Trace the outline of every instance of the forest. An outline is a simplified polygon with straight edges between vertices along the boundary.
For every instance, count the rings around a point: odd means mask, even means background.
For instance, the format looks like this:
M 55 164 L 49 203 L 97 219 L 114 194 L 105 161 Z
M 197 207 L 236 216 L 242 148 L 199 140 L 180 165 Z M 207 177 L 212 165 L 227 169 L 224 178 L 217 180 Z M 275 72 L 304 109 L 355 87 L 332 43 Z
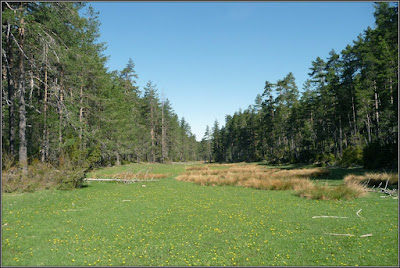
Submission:
M 137 161 L 160 162 L 193 160 L 197 158 L 197 143 L 188 123 L 176 115 L 169 99 L 160 99 L 156 85 L 150 81 L 142 90 L 136 84 L 137 76 L 133 59 L 127 59 L 126 67 L 122 70 L 108 71 L 105 67 L 106 58 L 104 54 L 105 44 L 95 42 L 99 36 L 99 24 L 98 15 L 90 5 L 85 16 L 80 16 L 79 12 L 85 7 L 85 3 L 43 2 L 28 2 L 24 3 L 4 2 L 2 7 L 3 45 L 2 61 L 3 71 L 2 125 L 3 153 L 24 168 L 34 161 L 48 162 L 55 166 L 62 165 L 67 158 L 77 165 L 91 166 L 120 164 L 126 162 Z
M 333 49 L 325 59 L 318 57 L 311 63 L 309 77 L 300 92 L 291 71 L 279 81 L 266 81 L 263 90 L 255 98 L 255 104 L 226 117 L 225 126 L 219 126 L 217 120 L 212 128 L 208 126 L 201 142 L 196 141 L 189 124 L 175 113 L 170 101 L 159 96 L 157 87 L 151 80 L 141 90 L 136 82 L 138 77 L 133 59 L 127 59 L 126 67 L 121 70 L 108 70 L 105 66 L 107 58 L 104 54 L 106 44 L 97 42 L 99 35 L 99 15 L 92 7 L 80 2 L 2 2 L 2 169 L 7 170 L 12 167 L 26 175 L 29 167 L 46 163 L 59 170 L 64 166 L 79 168 L 83 172 L 96 167 L 118 165 L 131 162 L 157 162 L 164 163 L 200 160 L 215 162 L 265 161 L 269 163 L 317 163 L 321 165 L 361 165 L 367 168 L 397 168 L 398 106 L 398 6 L 383 2 L 375 3 L 375 27 L 367 29 L 338 54 Z M 84 17 L 78 13 L 86 8 L 87 13 Z
M 338 164 L 343 166 L 362 165 L 366 168 L 397 168 L 398 155 L 398 5 L 392 6 L 388 3 L 380 2 L 375 4 L 375 29 L 368 28 L 338 54 L 332 49 L 326 59 L 319 57 L 311 62 L 309 78 L 304 84 L 301 95 L 296 84 L 294 75 L 290 72 L 279 81 L 266 81 L 262 94 L 257 95 L 254 104 L 244 110 L 240 110 L 232 115 L 227 115 L 225 125 L 220 127 L 217 121 L 211 129 L 208 125 L 203 141 L 204 159 L 210 161 L 225 162 L 258 161 L 265 160 L 271 163 L 318 163 L 322 165 L 331 165 Z

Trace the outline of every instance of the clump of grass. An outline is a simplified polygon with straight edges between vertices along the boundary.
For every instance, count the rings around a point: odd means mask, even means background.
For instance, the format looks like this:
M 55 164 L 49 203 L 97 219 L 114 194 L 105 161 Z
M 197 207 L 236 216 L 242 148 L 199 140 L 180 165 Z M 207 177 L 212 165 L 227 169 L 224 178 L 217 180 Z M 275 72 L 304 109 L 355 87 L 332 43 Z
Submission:
M 263 169 L 254 165 L 240 165 L 231 166 L 227 169 L 217 170 L 200 169 L 187 171 L 176 178 L 177 180 L 191 182 L 204 186 L 239 186 L 267 190 L 294 190 L 298 196 L 311 199 L 332 200 L 347 200 L 363 196 L 367 193 L 365 187 L 358 182 L 353 182 L 338 186 L 322 186 L 314 185 L 310 178 L 322 176 L 329 174 L 329 170 L 323 168 L 301 169 L 284 170 L 278 169 Z
M 329 174 L 329 170 L 324 168 L 313 168 L 311 169 L 299 169 L 283 170 L 279 170 L 274 173 L 273 176 L 291 178 L 296 177 L 294 178 L 299 178 L 299 177 L 303 178 L 314 177 L 318 177 L 322 176 L 327 175 Z
M 309 199 L 320 200 L 349 200 L 360 197 L 365 196 L 367 193 L 366 187 L 358 183 L 351 182 L 353 183 L 344 184 L 336 186 L 320 185 L 306 185 L 304 188 L 300 187 L 296 190 L 296 194 L 301 197 Z
M 200 169 L 187 171 L 176 178 L 177 180 L 193 182 L 200 185 L 210 185 L 217 186 L 228 185 L 234 185 L 259 189 L 272 190 L 289 190 L 296 189 L 302 186 L 313 184 L 308 178 L 310 176 L 319 176 L 327 174 L 327 169 L 308 169 L 291 170 L 269 169 L 262 169 L 258 166 L 254 165 L 230 165 L 228 169 L 214 170 Z
M 186 167 L 185 169 L 188 171 L 192 171 L 205 170 L 209 170 L 209 167 L 205 166 L 193 166 L 191 167 Z
M 393 186 L 398 184 L 398 174 L 396 173 L 388 173 L 384 172 L 386 173 L 367 173 L 363 175 L 357 175 L 351 174 L 347 175 L 344 179 L 345 184 L 354 183 L 364 184 L 371 187 L 374 186 L 385 186 L 387 181 L 389 186 Z

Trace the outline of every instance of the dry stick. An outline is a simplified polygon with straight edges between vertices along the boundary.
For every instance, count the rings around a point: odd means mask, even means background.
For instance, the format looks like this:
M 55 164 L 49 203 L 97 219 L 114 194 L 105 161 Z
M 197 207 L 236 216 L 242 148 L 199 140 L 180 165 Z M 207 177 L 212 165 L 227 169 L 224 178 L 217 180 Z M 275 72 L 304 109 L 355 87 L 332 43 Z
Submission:
M 330 233 L 324 233 L 327 235 L 343 236 L 355 236 L 351 234 L 344 234 Z
M 359 236 L 361 237 L 370 237 L 374 235 L 371 234 L 366 234 L 364 235 Z
M 349 218 L 347 217 L 333 216 L 314 216 L 311 218 Z
M 361 209 L 357 211 L 356 214 L 358 217 L 363 217 L 358 214 L 363 210 Z

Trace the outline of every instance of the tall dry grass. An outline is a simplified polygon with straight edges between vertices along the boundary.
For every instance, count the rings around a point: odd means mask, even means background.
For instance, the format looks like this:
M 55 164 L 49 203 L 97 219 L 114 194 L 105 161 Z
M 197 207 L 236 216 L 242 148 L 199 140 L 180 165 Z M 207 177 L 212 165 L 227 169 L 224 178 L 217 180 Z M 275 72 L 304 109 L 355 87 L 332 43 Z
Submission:
M 356 183 L 363 184 L 370 187 L 375 186 L 380 186 L 378 185 L 385 186 L 387 182 L 389 186 L 396 185 L 398 184 L 398 173 L 388 173 L 384 172 L 386 173 L 367 173 L 363 175 L 357 175 L 351 174 L 347 175 L 344 179 L 345 184 Z
M 259 189 L 276 190 L 289 190 L 307 187 L 312 184 L 309 178 L 327 174 L 329 170 L 316 168 L 312 169 L 280 170 L 282 169 L 263 169 L 256 165 L 231 165 L 226 169 L 217 170 L 201 169 L 187 169 L 188 171 L 175 178 L 181 181 L 188 181 L 203 185 L 212 185 L 216 186 L 227 185 L 234 185 Z
M 357 182 L 351 182 L 338 186 L 322 186 L 314 185 L 310 178 L 317 177 L 329 174 L 329 170 L 320 168 L 284 170 L 278 169 L 263 169 L 255 165 L 233 165 L 226 169 L 218 170 L 200 169 L 187 171 L 176 178 L 177 180 L 191 182 L 205 186 L 224 186 L 229 185 L 268 190 L 294 190 L 298 196 L 311 199 L 332 200 L 346 200 L 367 195 L 366 187 Z

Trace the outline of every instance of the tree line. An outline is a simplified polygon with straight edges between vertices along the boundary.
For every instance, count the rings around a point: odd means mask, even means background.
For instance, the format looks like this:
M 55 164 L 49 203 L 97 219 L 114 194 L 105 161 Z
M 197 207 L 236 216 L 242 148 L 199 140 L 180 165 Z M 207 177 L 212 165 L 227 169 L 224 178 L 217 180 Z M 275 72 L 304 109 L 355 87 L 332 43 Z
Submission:
M 58 167 L 68 160 L 77 165 L 89 167 L 135 161 L 161 162 L 198 160 L 198 145 L 188 123 L 174 112 L 170 101 L 159 96 L 157 86 L 150 81 L 142 90 L 136 84 L 137 76 L 133 59 L 128 59 L 126 66 L 123 70 L 108 71 L 105 65 L 107 58 L 104 54 L 105 44 L 97 42 L 100 35 L 98 14 L 91 6 L 87 7 L 85 17 L 78 13 L 85 8 L 85 3 L 75 2 L 2 2 L 2 154 L 14 160 L 25 172 L 29 164 L 35 161 L 48 162 Z
M 225 125 L 220 127 L 216 121 L 211 130 L 208 125 L 202 141 L 202 154 L 204 160 L 222 162 L 253 161 L 266 160 L 271 163 L 313 163 L 330 164 L 339 163 L 346 166 L 359 164 L 372 168 L 397 166 L 398 110 L 398 5 L 385 2 L 375 3 L 375 29 L 369 27 L 339 54 L 332 50 L 326 59 L 318 57 L 311 63 L 309 78 L 303 85 L 303 93 L 300 94 L 293 74 L 289 73 L 279 81 L 266 81 L 263 93 L 256 96 L 255 104 L 226 117 Z

